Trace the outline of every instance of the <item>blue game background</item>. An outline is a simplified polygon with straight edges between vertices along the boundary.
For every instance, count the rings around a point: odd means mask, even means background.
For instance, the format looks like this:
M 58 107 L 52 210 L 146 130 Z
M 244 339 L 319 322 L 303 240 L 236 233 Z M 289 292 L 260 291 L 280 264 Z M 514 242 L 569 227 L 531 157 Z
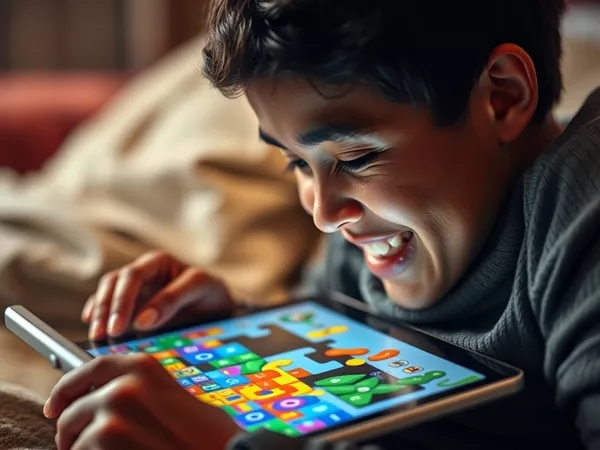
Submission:
M 244 336 L 255 338 L 269 335 L 269 330 L 260 328 L 265 325 L 274 324 L 308 341 L 317 343 L 322 341 L 333 340 L 332 348 L 366 348 L 370 351 L 368 355 L 357 357 L 366 359 L 370 356 L 387 349 L 395 349 L 400 351 L 400 356 L 383 361 L 367 361 L 370 365 L 385 373 L 401 378 L 413 376 L 402 371 L 407 367 L 416 366 L 422 367 L 423 371 L 415 375 L 435 370 L 445 372 L 446 376 L 437 381 L 446 380 L 450 383 L 469 377 L 486 378 L 481 374 L 456 364 L 386 335 L 354 320 L 313 302 L 304 302 L 297 304 L 274 309 L 239 318 L 225 320 L 179 330 L 177 335 L 208 327 L 222 329 L 222 333 L 217 336 L 207 336 L 204 341 L 217 339 L 224 340 Z M 355 417 L 367 416 L 406 403 L 453 389 L 453 387 L 441 387 L 436 382 L 423 385 L 423 390 L 391 398 L 358 408 L 348 404 L 334 395 L 326 392 L 319 397 Z M 286 372 L 300 367 L 313 374 L 325 373 L 343 366 L 335 360 L 322 365 L 305 356 L 314 352 L 313 348 L 307 347 L 263 358 L 268 362 L 285 359 L 292 360 L 293 364 L 285 367 Z M 349 331 L 316 339 L 307 338 L 308 332 L 315 331 L 315 325 L 326 327 L 338 325 L 347 326 Z M 314 313 L 314 322 L 310 323 L 282 321 L 280 317 L 306 313 Z M 87 350 L 94 356 L 108 354 L 110 346 Z M 410 362 L 408 366 L 393 368 L 389 366 L 390 361 L 403 360 Z M 121 343 L 132 347 L 148 342 L 148 338 Z M 163 335 L 152 336 L 153 340 Z

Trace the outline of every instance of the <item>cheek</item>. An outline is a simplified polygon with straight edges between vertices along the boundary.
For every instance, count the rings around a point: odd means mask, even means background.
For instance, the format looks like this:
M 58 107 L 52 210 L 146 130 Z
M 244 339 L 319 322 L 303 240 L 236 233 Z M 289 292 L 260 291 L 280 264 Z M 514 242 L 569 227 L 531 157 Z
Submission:
M 312 216 L 313 212 L 315 196 L 312 181 L 307 180 L 300 176 L 296 174 L 298 190 L 300 202 L 305 211 Z

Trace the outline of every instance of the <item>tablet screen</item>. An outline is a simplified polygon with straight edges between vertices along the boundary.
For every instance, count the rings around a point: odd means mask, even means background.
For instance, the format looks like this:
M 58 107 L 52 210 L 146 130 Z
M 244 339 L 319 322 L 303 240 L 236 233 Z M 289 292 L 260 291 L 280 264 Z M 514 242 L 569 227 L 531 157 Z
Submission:
M 223 409 L 244 429 L 251 432 L 264 428 L 290 436 L 306 435 L 429 397 L 483 380 L 485 375 L 408 344 L 315 302 L 304 302 L 242 317 L 185 329 L 174 332 L 87 350 L 93 355 L 146 352 L 156 358 L 179 384 L 199 400 Z

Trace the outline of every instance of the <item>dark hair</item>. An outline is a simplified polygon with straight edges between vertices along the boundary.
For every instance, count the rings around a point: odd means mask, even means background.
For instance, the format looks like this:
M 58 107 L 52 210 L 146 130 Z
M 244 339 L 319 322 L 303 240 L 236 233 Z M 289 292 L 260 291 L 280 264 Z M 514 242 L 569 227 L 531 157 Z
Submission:
M 240 96 L 251 79 L 264 76 L 300 76 L 317 86 L 346 86 L 363 83 L 375 88 L 391 101 L 408 102 L 430 108 L 439 124 L 453 124 L 465 115 L 469 98 L 494 48 L 503 43 L 513 43 L 527 51 L 536 66 L 539 89 L 539 102 L 535 117 L 542 120 L 560 98 L 562 87 L 560 67 L 561 53 L 560 23 L 565 7 L 565 0 L 214 0 L 210 14 L 208 42 L 204 50 L 204 73 L 213 85 L 228 97 Z

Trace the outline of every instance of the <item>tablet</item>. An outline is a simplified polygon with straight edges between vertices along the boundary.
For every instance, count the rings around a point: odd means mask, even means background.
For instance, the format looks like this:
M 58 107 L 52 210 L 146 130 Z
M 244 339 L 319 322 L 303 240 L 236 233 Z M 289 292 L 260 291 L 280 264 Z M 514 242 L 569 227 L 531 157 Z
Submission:
M 189 394 L 206 403 L 223 409 L 242 429 L 253 432 L 262 428 L 291 437 L 319 436 L 328 441 L 359 437 L 363 439 L 408 426 L 512 394 L 522 387 L 523 376 L 520 370 L 447 343 L 409 327 L 391 323 L 374 316 L 359 302 L 339 298 L 335 300 L 301 300 L 291 304 L 241 316 L 153 335 L 135 336 L 114 342 L 79 344 L 92 356 L 143 352 L 153 356 Z

